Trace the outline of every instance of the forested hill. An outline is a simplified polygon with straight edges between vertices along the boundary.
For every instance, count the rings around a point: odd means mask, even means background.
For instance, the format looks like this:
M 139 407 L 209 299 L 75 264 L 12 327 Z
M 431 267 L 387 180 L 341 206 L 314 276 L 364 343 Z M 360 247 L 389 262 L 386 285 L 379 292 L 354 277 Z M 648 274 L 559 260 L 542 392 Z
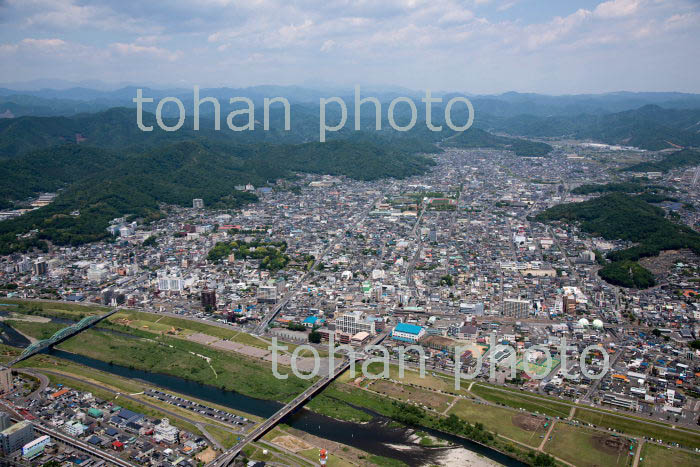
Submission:
M 657 171 L 662 172 L 666 172 L 674 169 L 686 167 L 700 165 L 700 150 L 685 149 L 673 153 L 664 155 L 661 160 L 655 162 L 653 161 L 642 162 L 628 167 L 624 169 L 625 171 L 638 172 L 653 172 Z
M 655 284 L 652 275 L 635 261 L 644 257 L 655 256 L 664 250 L 689 248 L 700 255 L 700 234 L 686 226 L 677 224 L 667 219 L 663 210 L 644 201 L 642 197 L 616 192 L 578 203 L 568 203 L 555 206 L 544 211 L 535 216 L 534 220 L 545 222 L 561 221 L 565 223 L 578 225 L 582 231 L 611 240 L 623 240 L 635 243 L 633 247 L 608 253 L 606 257 L 608 261 L 599 273 L 601 277 L 612 284 L 628 287 L 646 288 Z
M 492 119 L 489 123 L 492 128 L 514 135 L 520 135 L 528 137 L 568 137 L 580 139 L 590 139 L 610 144 L 616 144 L 636 147 L 649 150 L 657 150 L 682 147 L 700 147 L 700 109 L 667 109 L 654 105 L 648 105 L 641 108 L 608 114 L 587 114 L 547 117 L 527 115 L 498 119 Z
M 444 143 L 445 146 L 464 148 L 489 148 L 509 150 L 513 151 L 517 156 L 532 157 L 536 157 L 545 156 L 554 149 L 549 144 L 518 138 L 513 138 L 494 135 L 486 131 L 476 128 L 471 128 L 466 131 L 455 135 L 446 139 Z
M 435 163 L 431 159 L 405 149 L 396 149 L 391 144 L 372 141 L 353 140 L 297 145 L 268 145 L 238 146 L 198 141 L 180 142 L 164 146 L 139 155 L 119 158 L 107 152 L 74 146 L 62 146 L 45 152 L 61 156 L 44 158 L 44 169 L 58 173 L 54 186 L 62 180 L 68 185 L 51 204 L 17 218 L 0 223 L 0 255 L 36 247 L 46 248 L 45 239 L 59 245 L 78 244 L 107 238 L 106 229 L 110 220 L 128 214 L 148 220 L 157 217 L 160 203 L 190 205 L 193 198 L 203 198 L 207 206 L 217 208 L 235 208 L 257 199 L 254 194 L 235 190 L 235 186 L 248 183 L 260 186 L 278 178 L 290 176 L 293 171 L 328 173 L 369 180 L 386 177 L 404 177 L 422 173 Z M 75 155 L 77 160 L 104 157 L 107 167 L 96 164 L 68 175 L 51 164 L 61 166 L 60 159 Z M 22 159 L 0 163 L 0 173 L 7 173 L 22 164 Z M 25 179 L 41 184 L 42 167 L 37 167 L 37 171 L 26 174 Z M 17 235 L 38 229 L 36 236 L 22 239 Z M 32 161 L 36 163 L 40 153 L 31 153 Z M 14 193 L 20 192 L 20 186 L 15 186 Z

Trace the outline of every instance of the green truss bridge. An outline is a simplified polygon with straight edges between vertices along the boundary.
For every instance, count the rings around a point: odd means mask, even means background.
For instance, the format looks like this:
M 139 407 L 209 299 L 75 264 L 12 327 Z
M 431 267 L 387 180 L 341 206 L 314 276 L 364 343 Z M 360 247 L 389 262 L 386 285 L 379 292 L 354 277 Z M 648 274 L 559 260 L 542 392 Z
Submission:
M 49 338 L 33 343 L 24 350 L 22 354 L 7 364 L 7 368 L 11 367 L 16 364 L 52 346 L 56 345 L 77 334 L 91 327 L 112 315 L 119 310 L 115 309 L 103 315 L 93 315 L 85 317 L 78 322 L 70 326 L 57 331 L 54 335 Z

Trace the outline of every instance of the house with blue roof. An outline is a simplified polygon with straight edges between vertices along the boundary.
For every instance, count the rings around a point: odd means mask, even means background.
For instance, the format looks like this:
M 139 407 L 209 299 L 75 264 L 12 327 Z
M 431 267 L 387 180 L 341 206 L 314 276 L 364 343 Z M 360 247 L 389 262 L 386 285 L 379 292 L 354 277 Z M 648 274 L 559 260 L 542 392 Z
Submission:
M 398 323 L 394 328 L 391 333 L 392 339 L 405 342 L 412 343 L 416 343 L 425 333 L 425 329 L 421 326 L 405 323 Z
M 310 316 L 308 317 L 302 321 L 302 325 L 309 328 L 312 328 L 316 326 L 322 326 L 325 322 L 325 320 L 320 318 L 316 316 Z

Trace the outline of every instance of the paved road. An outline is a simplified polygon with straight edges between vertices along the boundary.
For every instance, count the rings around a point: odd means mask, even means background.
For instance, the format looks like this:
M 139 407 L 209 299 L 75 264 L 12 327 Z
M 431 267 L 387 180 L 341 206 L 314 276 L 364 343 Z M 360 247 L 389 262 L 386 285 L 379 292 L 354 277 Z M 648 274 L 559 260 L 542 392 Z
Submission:
M 150 407 L 169 416 L 186 422 L 196 426 L 199 425 L 213 426 L 237 434 L 245 434 L 239 428 L 232 425 L 225 426 L 221 423 L 206 423 L 195 420 L 152 403 L 112 389 L 95 382 L 51 370 L 40 369 L 41 372 L 81 382 L 98 388 L 104 391 L 117 395 L 121 398 L 126 399 L 139 404 Z
M 345 237 L 342 234 L 335 237 L 327 246 L 315 261 L 309 271 L 296 282 L 295 282 L 286 295 L 261 321 L 255 329 L 254 333 L 258 335 L 263 335 L 268 325 L 299 291 L 300 286 L 308 280 L 314 273 L 316 269 L 330 250 L 343 241 Z M 355 215 L 350 218 L 346 228 L 360 224 L 364 221 L 378 201 L 382 200 L 388 190 L 387 189 L 371 202 L 367 208 L 360 214 L 360 219 L 354 220 Z
M 637 467 L 639 463 L 643 445 L 645 441 L 646 440 L 640 439 L 638 442 L 638 444 L 633 462 L 632 467 Z
M 27 396 L 26 399 L 34 399 L 48 387 L 49 383 L 49 379 L 46 375 L 31 370 L 25 369 L 18 369 L 17 371 L 20 373 L 26 374 L 39 380 L 39 387 Z
M 35 420 L 31 422 L 36 430 L 41 433 L 46 434 L 53 438 L 61 441 L 66 444 L 78 449 L 86 452 L 94 456 L 119 467 L 136 467 L 135 465 L 128 462 L 107 452 L 97 448 L 84 442 L 47 427 Z M 1 400 L 0 404 L 6 412 L 7 410 L 16 421 L 24 420 L 24 417 L 15 410 L 13 406 Z
M 319 380 L 264 422 L 257 427 L 242 440 L 211 463 L 207 465 L 212 466 L 223 467 L 230 465 L 238 454 L 241 452 L 246 445 L 257 440 L 289 414 L 304 404 L 314 395 L 350 367 L 350 361 L 346 359 L 336 370 L 332 376 L 327 376 Z

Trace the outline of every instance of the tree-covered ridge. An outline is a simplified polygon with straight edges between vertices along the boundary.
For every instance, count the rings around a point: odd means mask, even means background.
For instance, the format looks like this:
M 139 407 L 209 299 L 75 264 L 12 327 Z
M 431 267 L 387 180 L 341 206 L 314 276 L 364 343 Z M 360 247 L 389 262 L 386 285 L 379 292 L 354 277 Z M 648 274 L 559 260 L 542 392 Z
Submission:
M 550 116 L 520 115 L 503 118 L 490 119 L 489 124 L 491 128 L 511 134 L 533 137 L 567 137 L 579 139 L 591 139 L 610 144 L 629 146 L 650 150 L 658 150 L 681 147 L 700 147 L 700 135 L 699 131 L 700 109 L 677 109 L 663 108 L 656 105 L 646 105 L 635 109 L 614 113 L 599 114 L 589 113 L 583 114 Z
M 526 157 L 532 157 L 545 156 L 554 149 L 551 146 L 545 143 L 538 142 L 517 138 L 498 136 L 477 128 L 471 128 L 445 140 L 445 146 L 464 148 L 489 148 L 509 150 L 513 151 L 516 155 Z
M 8 206 L 10 201 L 22 200 L 40 192 L 55 191 L 70 184 L 94 175 L 102 171 L 112 170 L 124 159 L 111 152 L 92 147 L 73 144 L 66 144 L 48 149 L 33 151 L 20 158 L 10 160 L 0 161 L 0 178 L 4 182 L 0 187 L 0 204 Z
M 237 240 L 230 242 L 219 242 L 208 252 L 208 260 L 218 262 L 232 254 L 238 259 L 246 259 L 250 258 L 260 260 L 260 267 L 267 270 L 276 271 L 284 268 L 290 262 L 290 257 L 285 254 L 287 247 L 286 242 L 256 240 L 248 242 Z
M 422 173 L 435 163 L 431 159 L 408 151 L 399 151 L 386 142 L 368 142 L 359 140 L 294 145 L 232 145 L 224 143 L 180 142 L 155 149 L 146 153 L 114 161 L 114 167 L 86 166 L 84 177 L 64 189 L 51 204 L 17 218 L 0 223 L 0 254 L 26 250 L 33 247 L 47 248 L 40 241 L 48 240 L 57 245 L 78 244 L 105 239 L 108 235 L 106 229 L 110 220 L 128 214 L 148 219 L 158 216 L 160 203 L 190 206 L 193 198 L 202 198 L 207 206 L 218 208 L 235 208 L 257 199 L 255 194 L 235 190 L 235 186 L 250 183 L 256 186 L 262 186 L 279 178 L 289 176 L 298 171 L 333 174 L 368 180 L 386 177 L 405 177 Z M 44 151 L 43 156 L 33 159 L 37 174 L 52 166 L 54 158 L 52 151 Z M 62 146 L 57 151 L 71 155 L 73 150 L 89 159 L 89 153 L 99 157 L 101 151 L 91 153 L 88 149 Z M 22 238 L 17 237 L 36 229 L 36 235 Z M 5 164 L 22 164 L 20 159 Z M 15 183 L 9 178 L 8 185 Z
M 647 192 L 656 193 L 670 190 L 669 188 L 661 185 L 647 184 L 635 181 L 629 181 L 625 182 L 612 182 L 604 184 L 587 184 L 581 185 L 571 190 L 571 194 L 579 194 L 584 195 L 598 193 L 620 192 L 625 193 L 638 193 Z
M 582 231 L 611 240 L 624 240 L 637 244 L 630 248 L 609 252 L 606 257 L 612 262 L 600 271 L 600 275 L 609 282 L 628 287 L 642 287 L 651 285 L 649 272 L 634 262 L 644 257 L 657 256 L 661 251 L 688 248 L 700 254 L 700 235 L 689 227 L 672 222 L 666 218 L 663 209 L 652 205 L 640 198 L 621 193 L 611 193 L 580 203 L 568 203 L 555 206 L 544 211 L 535 216 L 535 220 L 542 222 L 558 221 L 578 225 Z
M 660 161 L 654 162 L 643 162 L 627 167 L 622 170 L 633 172 L 666 172 L 674 169 L 698 165 L 700 165 L 700 151 L 689 149 L 685 149 L 665 155 Z

